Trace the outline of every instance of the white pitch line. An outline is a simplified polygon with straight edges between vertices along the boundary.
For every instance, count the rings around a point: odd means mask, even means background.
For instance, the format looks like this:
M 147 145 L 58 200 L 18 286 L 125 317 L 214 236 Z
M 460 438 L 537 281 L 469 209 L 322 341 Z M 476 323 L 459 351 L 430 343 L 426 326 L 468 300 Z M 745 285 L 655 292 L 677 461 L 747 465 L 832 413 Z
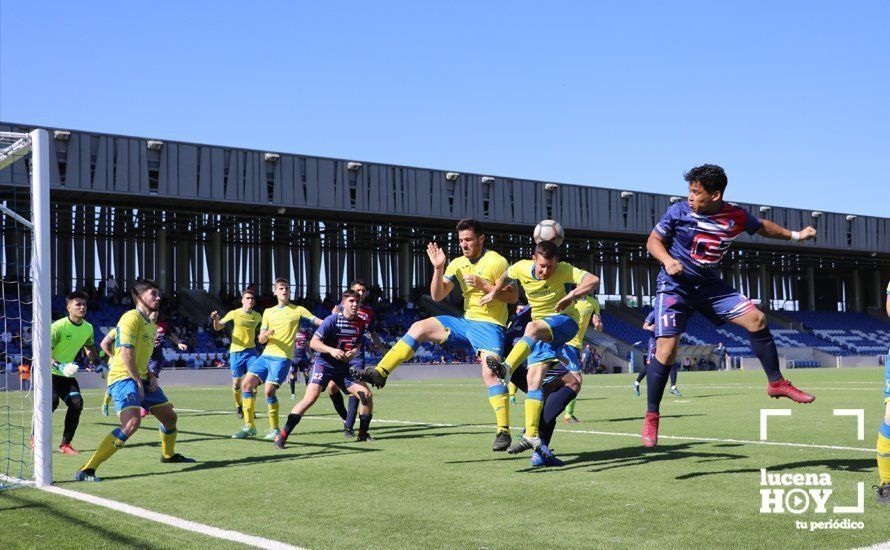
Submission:
M 233 541 L 258 548 L 278 550 L 305 550 L 299 547 L 284 543 L 235 531 L 222 529 L 164 514 L 112 500 L 55 486 L 48 486 L 40 489 L 47 492 L 64 496 L 106 508 L 192 532 L 228 541 Z
M 659 439 L 666 439 L 709 442 L 790 447 L 853 451 L 876 453 L 875 449 L 832 445 L 769 441 L 748 440 L 728 438 L 716 438 L 693 436 L 663 435 L 659 434 Z M 488 424 L 464 424 L 442 423 L 410 421 L 404 420 L 374 418 L 373 423 L 425 426 L 451 428 L 463 428 L 488 427 Z M 613 432 L 590 430 L 574 430 L 556 429 L 555 432 L 564 433 L 627 437 L 640 438 L 640 433 Z M 304 416 L 303 419 L 343 422 L 338 418 L 334 418 L 318 416 Z M 207 413 L 221 413 L 225 411 L 200 411 Z M 224 414 L 231 414 L 228 410 Z

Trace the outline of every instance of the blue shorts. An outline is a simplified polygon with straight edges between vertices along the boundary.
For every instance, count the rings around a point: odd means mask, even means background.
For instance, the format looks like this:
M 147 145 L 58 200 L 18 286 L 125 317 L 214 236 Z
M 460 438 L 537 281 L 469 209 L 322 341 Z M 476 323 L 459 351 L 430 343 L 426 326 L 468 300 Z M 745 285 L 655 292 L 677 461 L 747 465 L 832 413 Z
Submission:
M 261 355 L 250 360 L 248 364 L 248 373 L 253 375 L 258 378 L 264 383 L 268 383 L 279 386 L 285 381 L 288 375 L 292 361 L 289 358 Z
M 539 319 L 546 323 L 550 328 L 553 339 L 549 342 L 545 342 L 541 340 L 537 341 L 531 353 L 527 359 L 527 364 L 531 366 L 535 364 L 541 363 L 558 361 L 562 351 L 561 348 L 578 333 L 578 325 L 574 319 L 566 315 L 559 314 Z
M 140 402 L 138 396 L 138 391 L 136 383 L 133 379 L 127 378 L 116 382 L 112 384 L 107 388 L 107 393 L 111 396 L 116 411 L 119 415 L 123 410 L 143 408 L 150 410 L 155 407 L 169 403 L 169 401 L 160 387 L 151 392 L 147 391 L 148 381 L 143 379 L 143 388 L 146 390 L 142 401 Z
M 656 315 L 655 330 L 655 337 L 682 335 L 685 331 L 688 320 L 695 312 L 701 313 L 718 327 L 727 321 L 748 313 L 757 308 L 750 300 L 721 279 L 715 279 L 696 284 L 680 284 L 662 271 L 657 278 L 658 289 L 655 304 Z
M 249 363 L 252 359 L 258 356 L 258 351 L 254 348 L 252 349 L 248 349 L 238 352 L 231 352 L 229 358 L 229 364 L 232 378 L 241 378 L 246 374 Z
M 452 343 L 469 345 L 478 353 L 483 351 L 494 355 L 499 359 L 503 358 L 505 327 L 490 322 L 470 320 L 451 316 L 438 316 L 434 318 L 441 323 L 448 333 L 445 340 L 439 344 Z
M 329 382 L 332 381 L 344 391 L 356 383 L 349 375 L 347 367 L 333 367 L 316 361 L 311 374 L 310 383 L 319 384 L 323 389 L 327 387 Z
M 564 365 L 567 371 L 575 373 L 581 372 L 580 357 L 581 352 L 580 349 L 569 345 L 564 345 L 561 350 L 561 358 L 565 361 Z

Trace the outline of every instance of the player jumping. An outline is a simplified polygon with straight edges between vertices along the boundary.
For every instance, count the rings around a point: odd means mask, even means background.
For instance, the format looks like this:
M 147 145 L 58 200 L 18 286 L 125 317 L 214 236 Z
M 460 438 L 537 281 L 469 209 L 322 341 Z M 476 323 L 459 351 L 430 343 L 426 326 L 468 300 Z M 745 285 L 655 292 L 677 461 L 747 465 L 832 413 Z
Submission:
M 685 330 L 689 318 L 696 310 L 717 325 L 729 321 L 749 331 L 751 349 L 760 361 L 769 381 L 766 391 L 771 398 L 787 397 L 798 403 L 811 403 L 816 397 L 796 388 L 781 375 L 776 347 L 763 313 L 748 299 L 721 279 L 719 269 L 724 255 L 734 240 L 744 232 L 782 240 L 805 241 L 816 237 L 816 230 L 811 226 L 799 231 L 790 231 L 769 220 L 760 220 L 743 209 L 723 201 L 727 180 L 723 169 L 715 165 L 706 164 L 694 168 L 684 175 L 689 190 L 688 201 L 678 202 L 669 208 L 648 238 L 647 249 L 663 266 L 657 278 L 658 287 L 655 308 L 655 334 L 657 344 L 655 356 L 648 368 L 648 407 L 641 435 L 644 446 L 653 447 L 657 444 L 659 421 L 659 405 L 663 396 L 667 375 L 675 361 L 680 336 Z
M 513 370 L 527 360 L 528 364 L 527 386 L 528 390 L 525 402 L 525 416 L 526 428 L 522 438 L 508 449 L 510 454 L 530 449 L 539 450 L 542 443 L 538 433 L 538 425 L 543 403 L 542 381 L 546 373 L 558 360 L 562 346 L 577 334 L 580 323 L 579 313 L 574 304 L 575 300 L 590 293 L 599 282 L 599 278 L 564 262 L 559 262 L 560 248 L 552 241 L 542 241 L 535 246 L 533 259 L 519 261 L 511 266 L 497 280 L 492 290 L 480 299 L 480 305 L 488 305 L 505 286 L 508 278 L 517 281 L 525 290 L 528 301 L 532 309 L 532 321 L 528 323 L 523 336 L 503 362 L 492 356 L 486 358 L 488 368 L 501 380 L 510 379 Z M 566 289 L 577 284 L 572 291 Z
M 425 342 L 463 344 L 471 346 L 482 364 L 482 378 L 488 389 L 489 401 L 495 413 L 498 430 L 491 450 L 498 452 L 507 450 L 510 444 L 508 390 L 504 382 L 483 365 L 486 357 L 499 361 L 502 356 L 508 303 L 515 303 L 518 299 L 518 289 L 512 285 L 502 285 L 485 304 L 480 301 L 494 286 L 494 281 L 499 280 L 506 271 L 508 263 L 500 254 L 485 248 L 485 235 L 481 222 L 473 219 L 463 219 L 456 226 L 462 255 L 446 265 L 447 258 L 443 250 L 435 243 L 429 243 L 427 253 L 434 269 L 430 289 L 431 298 L 437 302 L 444 300 L 456 285 L 460 286 L 464 299 L 464 317 L 439 316 L 417 321 L 381 360 L 377 367 L 359 373 L 360 379 L 379 387 L 385 385 L 386 379 L 399 365 L 413 357 L 420 344 Z

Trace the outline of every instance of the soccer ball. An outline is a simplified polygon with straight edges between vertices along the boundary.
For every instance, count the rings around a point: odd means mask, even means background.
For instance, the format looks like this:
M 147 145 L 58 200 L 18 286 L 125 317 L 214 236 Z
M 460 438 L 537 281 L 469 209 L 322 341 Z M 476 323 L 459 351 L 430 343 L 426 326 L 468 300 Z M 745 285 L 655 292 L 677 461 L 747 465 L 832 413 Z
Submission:
M 61 370 L 64 376 L 71 378 L 75 376 L 75 375 L 79 370 L 79 364 L 72 362 L 68 363 L 61 364 Z
M 557 221 L 547 219 L 538 223 L 534 230 L 533 236 L 536 243 L 539 243 L 546 240 L 554 242 L 558 246 L 562 244 L 565 236 L 563 228 Z

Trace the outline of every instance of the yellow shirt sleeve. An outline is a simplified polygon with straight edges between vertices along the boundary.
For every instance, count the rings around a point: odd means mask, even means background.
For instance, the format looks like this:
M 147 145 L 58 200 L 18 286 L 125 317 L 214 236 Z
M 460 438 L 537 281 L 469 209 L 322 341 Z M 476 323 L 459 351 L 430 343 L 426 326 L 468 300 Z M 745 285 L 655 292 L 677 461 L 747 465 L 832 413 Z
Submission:
M 493 284 L 496 283 L 508 268 L 509 264 L 502 256 L 495 261 L 488 264 L 483 274 L 484 278 Z
M 593 314 L 598 315 L 600 315 L 600 305 L 597 298 L 592 297 L 588 298 L 591 300 L 593 309 Z
M 514 280 L 519 278 L 519 269 L 520 261 L 509 266 L 506 271 L 508 279 L 514 279 Z
M 271 308 L 267 308 L 263 313 L 262 315 L 261 324 L 261 330 L 267 330 L 269 327 L 269 316 L 268 314 Z
M 298 306 L 297 311 L 301 318 L 304 318 L 314 323 L 315 317 L 309 310 L 302 306 Z
M 234 321 L 234 317 L 236 310 L 231 310 L 221 319 L 220 320 L 220 324 L 225 324 L 225 323 Z
M 588 274 L 586 271 L 575 267 L 569 264 L 571 268 L 571 282 L 577 285 L 581 284 L 583 280 Z
M 447 266 L 443 278 L 447 280 L 453 284 L 458 284 L 458 278 L 457 274 L 458 272 L 459 266 L 457 265 L 459 258 L 454 258 Z
M 117 334 L 116 347 L 126 347 L 135 348 L 137 341 L 139 331 L 142 320 L 139 313 L 134 310 L 129 314 L 123 316 L 120 320 L 117 329 Z

